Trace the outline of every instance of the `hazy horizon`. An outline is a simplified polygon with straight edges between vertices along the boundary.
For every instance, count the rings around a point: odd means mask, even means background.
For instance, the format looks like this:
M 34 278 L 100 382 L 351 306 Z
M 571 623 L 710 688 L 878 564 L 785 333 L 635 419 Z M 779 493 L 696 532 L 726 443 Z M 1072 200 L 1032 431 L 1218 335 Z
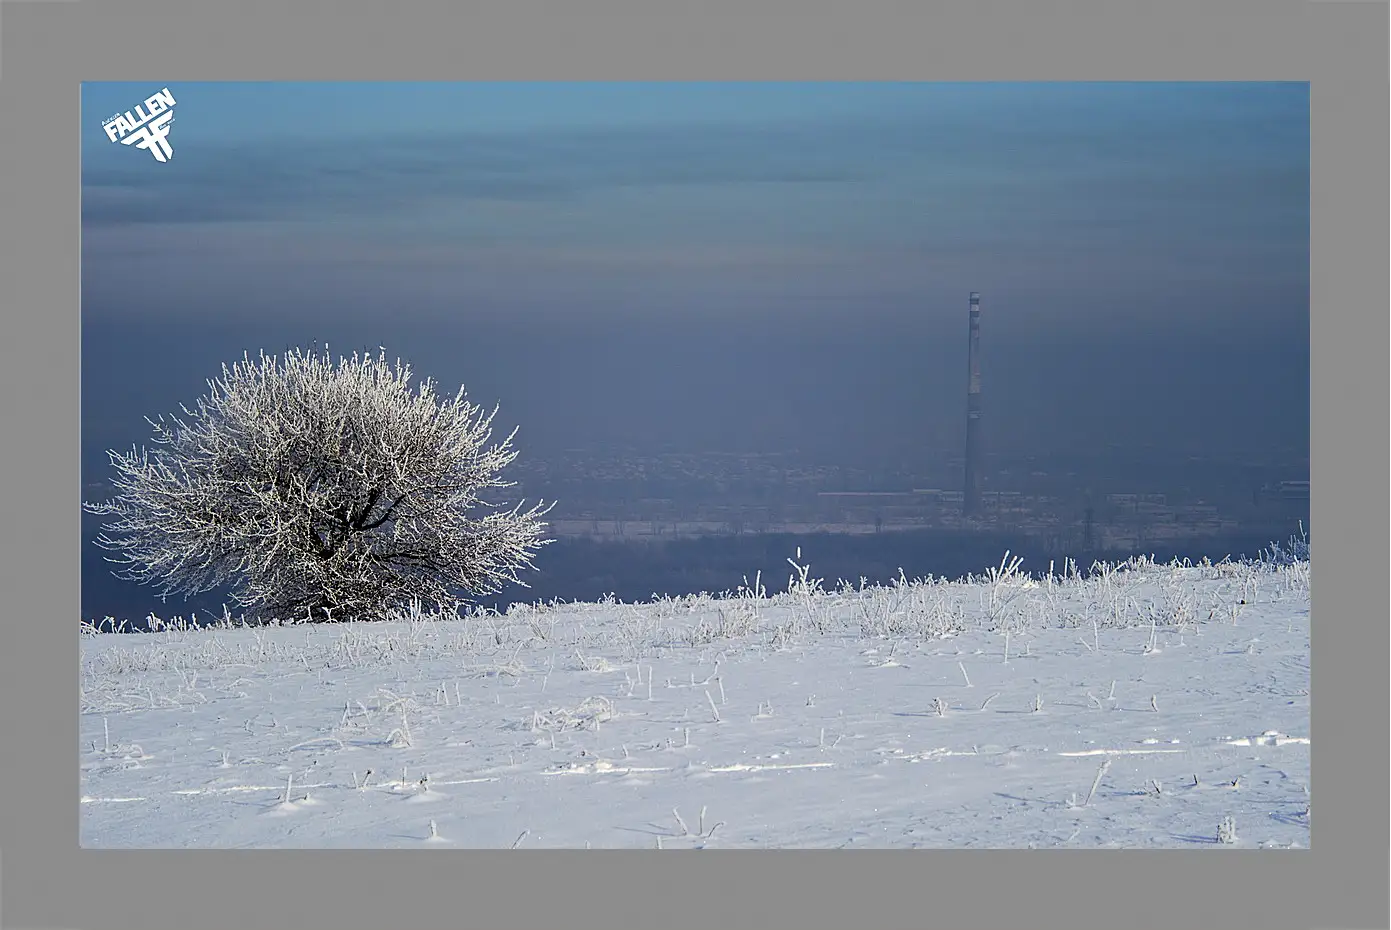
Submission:
M 319 341 L 347 350 L 383 346 L 427 374 L 494 404 L 536 449 L 595 443 L 685 442 L 694 448 L 844 447 L 917 430 L 929 447 L 957 441 L 963 409 L 967 292 L 982 292 L 986 411 L 991 449 L 1104 442 L 1248 451 L 1308 445 L 1308 89 L 1306 84 L 900 84 L 632 85 L 176 84 L 175 156 L 167 165 L 106 139 L 100 120 L 149 96 L 153 85 L 84 84 L 83 242 L 84 436 L 98 445 L 143 441 L 143 418 L 192 400 L 224 360 Z
M 148 443 L 146 417 L 172 412 L 201 395 L 224 361 L 325 342 L 336 352 L 383 348 L 451 391 L 463 383 L 476 404 L 493 406 L 527 458 L 577 446 L 804 452 L 807 456 L 926 459 L 960 447 L 964 428 L 968 292 L 981 292 L 986 450 L 1000 454 L 1079 452 L 1111 446 L 1263 463 L 1307 453 L 1309 438 L 1309 96 L 1307 83 L 735 84 L 336 84 L 170 83 L 177 102 L 168 164 L 106 138 L 100 121 L 145 99 L 164 84 L 83 84 L 82 401 L 83 485 L 104 477 L 104 450 Z

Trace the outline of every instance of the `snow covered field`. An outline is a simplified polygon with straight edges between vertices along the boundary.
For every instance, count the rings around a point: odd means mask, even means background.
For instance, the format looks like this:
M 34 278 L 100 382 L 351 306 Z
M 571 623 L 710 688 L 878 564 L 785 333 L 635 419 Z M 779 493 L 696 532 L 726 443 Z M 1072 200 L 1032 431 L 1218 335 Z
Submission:
M 1090 575 L 1026 579 L 1007 561 L 978 579 L 825 589 L 804 572 L 771 595 L 755 583 L 726 598 L 699 596 L 640 604 L 563 604 L 441 620 L 416 614 L 393 622 L 87 634 L 82 637 L 80 745 L 82 847 L 275 847 L 710 848 L 1048 847 L 1307 848 L 1310 842 L 1310 562 L 1284 560 L 1177 566 L 1138 560 Z

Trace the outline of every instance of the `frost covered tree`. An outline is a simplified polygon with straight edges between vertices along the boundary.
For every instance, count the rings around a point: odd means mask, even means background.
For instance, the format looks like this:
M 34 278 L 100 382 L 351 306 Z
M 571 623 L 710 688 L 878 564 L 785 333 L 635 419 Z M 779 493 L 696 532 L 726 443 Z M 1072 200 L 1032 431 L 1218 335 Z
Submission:
M 437 397 L 432 379 L 412 387 L 410 366 L 365 354 L 333 360 L 325 348 L 322 354 L 300 350 L 223 366 L 221 379 L 208 380 L 209 392 L 181 415 L 148 420 L 154 431 L 152 450 L 108 451 L 118 493 L 104 504 L 84 503 L 86 511 L 112 517 L 98 539 L 120 576 L 159 587 L 162 595 L 202 593 L 226 585 L 237 606 L 260 618 L 327 620 L 374 619 L 415 602 L 444 609 L 516 581 L 544 540 L 543 506 L 505 508 L 482 498 L 489 489 L 512 487 L 499 474 L 516 456 L 511 436 L 490 446 L 493 416 L 468 403 L 462 387 L 451 401 Z

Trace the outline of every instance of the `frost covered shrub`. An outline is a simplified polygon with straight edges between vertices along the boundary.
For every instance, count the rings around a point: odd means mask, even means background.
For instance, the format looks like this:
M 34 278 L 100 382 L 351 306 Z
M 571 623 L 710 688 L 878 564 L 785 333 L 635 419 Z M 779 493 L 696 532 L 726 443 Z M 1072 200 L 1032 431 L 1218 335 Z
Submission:
M 1262 561 L 1277 566 L 1289 565 L 1300 562 L 1306 562 L 1310 560 L 1310 546 L 1307 533 L 1301 522 L 1299 535 L 1290 535 L 1287 543 L 1283 545 L 1277 541 L 1273 541 L 1268 549 L 1262 552 Z
M 410 366 L 364 355 L 334 361 L 324 354 L 296 351 L 223 366 L 222 378 L 208 381 L 210 392 L 180 415 L 152 421 L 154 449 L 107 453 L 115 472 L 116 497 L 103 504 L 83 504 L 86 511 L 113 517 L 98 540 L 125 578 L 157 585 L 163 593 L 197 594 L 227 584 L 238 606 L 261 617 L 316 620 L 378 619 L 415 602 L 453 608 L 465 594 L 491 594 L 516 578 L 542 544 L 544 508 L 497 509 L 480 498 L 488 489 L 510 487 L 498 474 L 516 455 L 508 438 L 490 446 L 492 417 L 467 402 L 462 387 L 451 401 L 438 399 L 431 379 L 412 390 Z

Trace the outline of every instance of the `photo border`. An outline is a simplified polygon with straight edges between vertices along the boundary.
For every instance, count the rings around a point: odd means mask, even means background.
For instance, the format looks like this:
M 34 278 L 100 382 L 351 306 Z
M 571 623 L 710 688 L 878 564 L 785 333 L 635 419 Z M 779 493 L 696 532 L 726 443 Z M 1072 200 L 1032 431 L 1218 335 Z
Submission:
M 1377 514 L 1387 503 L 1386 367 L 1387 363 L 1387 4 L 1330 0 L 1134 4 L 980 0 L 953 4 L 745 2 L 626 5 L 505 3 L 230 2 L 217 6 L 166 0 L 0 0 L 0 275 L 7 318 L 0 365 L 7 428 L 5 509 L 12 529 L 1 542 L 8 640 L 1 652 L 0 833 L 4 926 L 86 928 L 437 927 L 788 927 L 851 926 L 1040 927 L 1137 926 L 1386 927 L 1388 811 L 1382 737 L 1391 729 L 1382 696 L 1390 631 L 1386 622 L 1388 535 Z M 1312 850 L 1296 852 L 1067 851 L 913 851 L 680 853 L 519 851 L 79 851 L 77 670 L 79 586 L 80 81 L 297 79 L 766 80 L 1293 80 L 1311 84 L 1311 307 L 1311 475 L 1320 574 L 1315 614 L 1340 629 L 1315 632 L 1320 817 Z

